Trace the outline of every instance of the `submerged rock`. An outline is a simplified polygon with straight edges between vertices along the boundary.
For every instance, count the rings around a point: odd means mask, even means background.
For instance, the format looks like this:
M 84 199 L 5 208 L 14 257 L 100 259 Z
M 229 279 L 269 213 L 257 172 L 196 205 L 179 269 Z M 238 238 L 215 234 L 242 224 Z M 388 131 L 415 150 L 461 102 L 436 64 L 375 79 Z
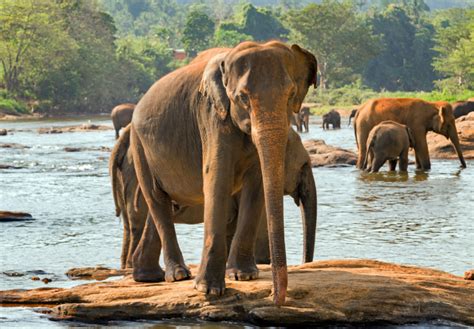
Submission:
M 110 152 L 111 150 L 111 148 L 105 146 L 101 146 L 99 147 L 65 147 L 62 149 L 66 152 L 74 152 L 89 151 L 93 151 Z
M 99 125 L 87 123 L 88 124 L 83 124 L 74 126 L 52 127 L 47 127 L 49 128 L 44 127 L 37 130 L 39 134 L 57 134 L 67 132 L 78 132 L 93 131 L 110 130 L 114 129 L 110 126 L 104 125 Z
M 474 112 L 469 113 L 469 114 L 456 119 L 456 125 L 463 155 L 465 159 L 474 159 Z M 457 159 L 458 157 L 450 140 L 441 135 L 431 132 L 427 134 L 427 138 L 430 157 L 434 158 L 449 159 Z
M 0 148 L 4 148 L 21 149 L 26 149 L 31 147 L 23 145 L 22 144 L 14 143 L 0 143 Z
M 122 276 L 127 274 L 131 274 L 132 269 L 113 269 L 105 267 L 98 266 L 96 267 L 72 268 L 67 271 L 66 274 L 70 279 L 77 280 L 104 280 L 110 277 L 117 276 Z
M 2 128 L 0 130 L 0 136 L 6 136 L 7 134 L 7 130 Z
M 35 220 L 34 219 L 31 214 L 22 212 L 2 211 L 0 211 L 0 222 L 18 221 L 33 220 Z
M 332 146 L 327 144 L 322 140 L 311 139 L 309 140 L 303 141 L 303 144 L 310 156 L 312 165 L 313 167 L 328 166 L 334 167 L 343 166 L 351 166 L 356 164 L 357 160 L 357 155 L 353 152 L 345 149 Z
M 39 304 L 52 306 L 51 315 L 56 319 L 88 321 L 92 322 L 112 320 L 157 319 L 181 318 L 246 322 L 258 325 L 345 325 L 421 323 L 433 320 L 443 320 L 474 326 L 474 282 L 441 271 L 393 264 L 369 260 L 334 260 L 315 262 L 289 268 L 289 289 L 285 306 L 277 307 L 272 302 L 272 286 L 270 266 L 260 266 L 260 279 L 252 281 L 226 281 L 227 289 L 223 297 L 207 296 L 193 289 L 192 280 L 170 283 L 135 283 L 130 276 L 118 281 L 92 283 L 68 289 L 58 288 L 45 288 L 29 290 L 0 291 L 0 304 L 24 306 Z M 197 267 L 192 267 L 192 274 L 196 274 Z

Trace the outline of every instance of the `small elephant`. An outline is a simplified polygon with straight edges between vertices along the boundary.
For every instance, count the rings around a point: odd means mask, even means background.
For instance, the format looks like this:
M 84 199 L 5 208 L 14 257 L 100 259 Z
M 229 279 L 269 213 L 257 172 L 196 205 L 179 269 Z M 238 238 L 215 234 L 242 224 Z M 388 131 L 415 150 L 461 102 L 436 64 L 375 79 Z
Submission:
M 340 129 L 341 127 L 341 118 L 339 112 L 338 112 L 334 109 L 323 115 L 323 123 L 322 125 L 323 129 L 329 129 L 329 124 L 332 124 L 334 130 L 335 129 Z
M 126 127 L 112 151 L 109 164 L 112 181 L 113 193 L 117 216 L 122 216 L 124 227 L 121 261 L 121 268 L 133 268 L 132 258 L 144 230 L 147 219 L 148 209 L 142 194 L 139 190 L 136 175 L 133 164 L 133 155 L 130 148 L 130 127 Z M 313 258 L 317 215 L 316 188 L 308 154 L 301 142 L 300 138 L 297 133 L 290 129 L 287 145 L 287 151 L 285 163 L 285 183 L 284 188 L 285 194 L 292 196 L 296 204 L 300 206 L 302 216 L 304 232 L 304 239 L 303 262 L 310 262 Z M 204 205 L 181 207 L 174 202 L 173 207 L 173 223 L 195 224 L 203 222 L 204 214 Z M 255 256 L 257 263 L 270 263 L 270 256 L 268 236 L 266 225 L 266 217 L 263 211 L 255 250 Z M 231 206 L 231 215 L 228 225 L 228 246 L 229 248 L 237 225 L 237 214 L 239 206 L 239 197 L 235 196 Z M 158 262 L 159 252 L 161 245 L 160 239 L 152 222 L 149 218 L 150 223 L 147 234 L 151 235 L 154 245 L 153 249 L 155 254 L 152 261 Z
M 415 146 L 414 138 L 410 129 L 406 126 L 393 121 L 387 120 L 380 123 L 371 129 L 367 142 L 367 150 L 364 162 L 364 167 L 368 165 L 367 170 L 370 172 L 378 172 L 385 162 L 389 161 L 390 167 L 390 171 L 394 171 L 397 163 L 397 159 L 399 159 L 399 167 L 400 171 L 407 171 L 408 163 L 408 152 L 410 147 L 414 148 Z
M 305 130 L 305 132 L 309 132 L 309 121 L 310 111 L 309 107 L 303 106 L 298 113 L 293 113 L 291 118 L 291 124 L 295 126 L 296 126 L 298 132 L 303 132 L 303 126 Z
M 124 103 L 126 104 L 121 104 L 113 108 L 112 113 L 111 111 L 111 116 L 115 131 L 116 135 L 115 136 L 117 140 L 119 137 L 119 133 L 120 129 L 126 127 L 131 122 L 134 110 L 136 105 L 134 104 L 128 103 Z
M 452 104 L 453 112 L 453 114 L 455 118 L 456 119 L 469 113 L 474 111 L 474 101 L 459 101 Z
M 348 127 L 349 125 L 350 127 L 351 119 L 354 118 L 358 110 L 359 109 L 353 109 L 351 112 L 350 116 L 349 117 Z

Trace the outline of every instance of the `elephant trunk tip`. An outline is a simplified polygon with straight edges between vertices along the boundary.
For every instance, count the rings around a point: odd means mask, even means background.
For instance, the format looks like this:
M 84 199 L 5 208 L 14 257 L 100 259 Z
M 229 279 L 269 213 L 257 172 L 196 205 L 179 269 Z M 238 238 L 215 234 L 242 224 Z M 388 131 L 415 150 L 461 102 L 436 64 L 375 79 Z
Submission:
M 285 303 L 286 298 L 288 281 L 288 277 L 286 265 L 284 266 L 280 266 L 277 268 L 275 270 L 274 276 L 278 278 L 275 283 L 274 286 L 274 292 L 273 301 L 275 305 L 279 306 L 283 306 Z

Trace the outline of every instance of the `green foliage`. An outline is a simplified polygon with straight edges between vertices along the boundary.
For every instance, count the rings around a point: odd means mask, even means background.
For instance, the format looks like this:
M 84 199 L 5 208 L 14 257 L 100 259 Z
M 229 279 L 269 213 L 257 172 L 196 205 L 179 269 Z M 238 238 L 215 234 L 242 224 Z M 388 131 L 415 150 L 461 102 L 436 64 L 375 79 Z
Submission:
M 240 43 L 240 42 L 253 40 L 251 36 L 241 33 L 238 32 L 234 30 L 226 30 L 219 27 L 216 31 L 214 37 L 214 45 L 218 47 L 233 47 Z
M 22 102 L 18 100 L 10 98 L 4 97 L 4 95 L 0 95 L 0 113 L 11 115 L 24 114 L 30 113 L 29 112 L 26 105 Z
M 198 52 L 206 49 L 210 47 L 211 40 L 214 34 L 215 24 L 205 12 L 201 8 L 196 8 L 189 13 L 186 19 L 185 27 L 183 33 L 182 41 L 186 50 L 186 52 L 192 56 L 195 56 Z

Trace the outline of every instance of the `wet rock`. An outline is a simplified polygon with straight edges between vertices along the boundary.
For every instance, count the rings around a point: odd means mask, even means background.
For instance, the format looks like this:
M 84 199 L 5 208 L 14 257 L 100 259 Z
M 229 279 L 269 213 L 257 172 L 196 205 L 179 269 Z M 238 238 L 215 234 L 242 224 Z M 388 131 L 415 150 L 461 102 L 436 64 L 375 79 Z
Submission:
M 52 282 L 52 279 L 48 278 L 43 278 L 41 281 L 46 284 L 48 284 L 48 283 Z
M 26 149 L 31 147 L 23 145 L 22 144 L 14 143 L 0 143 L 0 148 L 4 148 L 21 149 Z
M 40 277 L 36 276 L 34 276 L 30 278 L 31 280 L 35 281 L 39 281 L 40 279 Z
M 270 266 L 260 266 L 260 279 L 252 281 L 226 281 L 227 289 L 223 297 L 207 296 L 193 289 L 193 280 L 170 283 L 136 283 L 129 277 L 115 281 L 91 283 L 68 289 L 52 288 L 0 291 L 0 303 L 22 306 L 40 304 L 53 306 L 51 314 L 55 319 L 68 319 L 92 322 L 127 319 L 162 319 L 180 317 L 205 320 L 246 322 L 258 325 L 337 325 L 391 324 L 422 323 L 433 320 L 450 321 L 467 325 L 474 325 L 474 282 L 441 271 L 393 264 L 369 260 L 335 260 L 315 262 L 289 268 L 289 286 L 286 304 L 277 308 L 272 301 L 272 286 Z M 192 266 L 192 274 L 196 274 L 197 266 Z
M 70 279 L 77 280 L 104 280 L 110 277 L 127 275 L 132 273 L 132 269 L 113 269 L 105 267 L 98 266 L 96 267 L 72 268 L 67 271 L 66 274 Z
M 465 159 L 474 159 L 474 112 L 469 113 L 469 114 L 456 119 L 456 125 L 463 155 Z M 427 134 L 427 138 L 430 157 L 434 158 L 449 159 L 457 159 L 458 157 L 451 142 L 444 136 L 431 132 Z
M 52 127 L 48 127 L 40 128 L 36 131 L 41 134 L 57 134 L 67 132 L 80 132 L 93 131 L 112 130 L 113 128 L 109 126 L 105 125 L 98 125 L 89 123 L 85 123 L 87 124 L 83 124 L 74 126 Z
M 65 147 L 63 150 L 66 152 L 73 152 L 90 151 L 96 151 L 107 152 L 111 152 L 111 148 L 103 146 L 99 147 Z
M 0 136 L 6 136 L 7 134 L 7 130 L 5 129 L 0 129 Z
M 467 271 L 464 273 L 464 279 L 467 280 L 474 280 L 474 269 Z
M 303 141 L 303 144 L 310 156 L 312 165 L 313 167 L 328 166 L 335 167 L 346 166 L 350 166 L 355 165 L 357 160 L 357 156 L 354 152 L 344 149 L 328 145 L 322 140 L 311 139 L 309 140 Z
M 30 220 L 34 220 L 34 219 L 31 214 L 22 212 L 1 211 L 0 211 L 0 222 L 20 221 Z
M 1 273 L 9 277 L 22 277 L 26 274 L 24 273 L 13 271 L 5 271 Z
M 12 165 L 8 164 L 0 164 L 0 169 L 21 169 L 24 167 Z

